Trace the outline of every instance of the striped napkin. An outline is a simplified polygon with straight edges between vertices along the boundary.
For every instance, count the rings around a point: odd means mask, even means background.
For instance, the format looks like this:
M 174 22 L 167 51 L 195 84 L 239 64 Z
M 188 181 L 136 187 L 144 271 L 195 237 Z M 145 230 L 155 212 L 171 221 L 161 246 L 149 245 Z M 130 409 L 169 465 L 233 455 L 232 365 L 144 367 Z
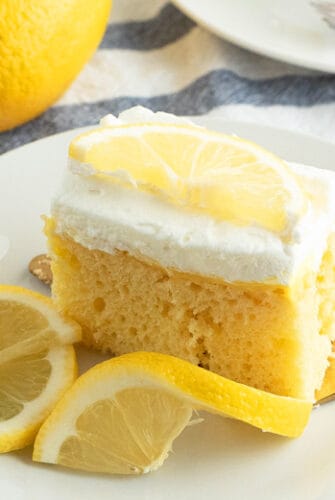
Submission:
M 194 23 L 172 4 L 163 0 L 115 0 L 109 25 L 98 50 L 68 90 L 57 103 L 38 118 L 14 130 L 0 134 L 0 153 L 47 135 L 98 122 L 99 118 L 108 113 L 118 114 L 122 110 L 137 104 L 181 115 L 208 115 L 272 125 L 310 133 L 335 142 L 335 76 L 315 72 L 272 60 L 237 47 L 217 37 Z

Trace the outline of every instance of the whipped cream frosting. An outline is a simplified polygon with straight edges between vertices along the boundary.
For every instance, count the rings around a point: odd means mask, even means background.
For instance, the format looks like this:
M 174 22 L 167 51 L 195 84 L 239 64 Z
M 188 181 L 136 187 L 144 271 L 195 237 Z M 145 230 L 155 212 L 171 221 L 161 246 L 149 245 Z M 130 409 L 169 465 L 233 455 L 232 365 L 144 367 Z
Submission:
M 52 203 L 51 212 L 56 221 L 56 232 L 67 235 L 90 249 L 97 249 L 110 253 L 120 250 L 155 261 L 164 267 L 219 278 L 229 282 L 268 282 L 288 284 L 306 260 L 310 266 L 317 268 L 327 245 L 328 236 L 335 226 L 335 173 L 293 163 L 288 165 L 302 181 L 311 198 L 307 212 L 293 223 L 290 241 L 286 242 L 278 234 L 257 226 L 237 226 L 228 222 L 216 220 L 208 215 L 190 212 L 177 207 L 167 201 L 147 192 L 104 181 L 95 176 L 78 174 L 82 169 L 76 160 L 70 159 L 62 184 Z M 164 113 L 154 113 L 139 106 L 120 114 L 118 118 L 108 114 L 102 121 L 102 125 L 113 125 L 121 123 L 163 121 L 171 123 L 191 123 L 187 120 Z

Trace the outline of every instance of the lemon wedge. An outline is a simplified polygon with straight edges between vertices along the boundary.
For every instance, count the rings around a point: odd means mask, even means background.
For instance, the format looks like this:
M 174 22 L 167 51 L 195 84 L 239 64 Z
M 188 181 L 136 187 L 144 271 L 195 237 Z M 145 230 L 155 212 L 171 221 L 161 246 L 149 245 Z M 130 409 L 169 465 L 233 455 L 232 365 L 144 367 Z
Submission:
M 79 326 L 74 322 L 64 318 L 56 310 L 51 300 L 41 295 L 19 287 L 0 285 L 0 452 L 6 452 L 24 447 L 32 442 L 40 426 L 65 390 L 71 386 L 77 376 L 77 363 L 72 343 L 81 340 L 81 332 Z
M 157 194 L 180 206 L 208 214 L 219 219 L 241 225 L 254 224 L 276 232 L 286 231 L 290 218 L 303 212 L 305 207 L 305 197 L 296 178 L 283 161 L 254 143 L 232 136 L 209 131 L 204 128 L 190 125 L 151 123 L 103 127 L 78 136 L 71 143 L 69 152 L 70 158 L 76 160 L 76 169 L 80 168 L 85 175 L 89 173 L 106 177 L 115 182 Z
M 57 405 L 40 429 L 35 442 L 33 456 L 34 461 L 52 463 L 88 471 L 124 474 L 139 474 L 157 469 L 168 455 L 173 441 L 190 421 L 193 410 L 202 410 L 238 419 L 266 431 L 292 437 L 300 435 L 307 423 L 312 407 L 311 402 L 279 396 L 237 383 L 177 358 L 162 354 L 141 352 L 128 354 L 97 365 L 80 377 Z

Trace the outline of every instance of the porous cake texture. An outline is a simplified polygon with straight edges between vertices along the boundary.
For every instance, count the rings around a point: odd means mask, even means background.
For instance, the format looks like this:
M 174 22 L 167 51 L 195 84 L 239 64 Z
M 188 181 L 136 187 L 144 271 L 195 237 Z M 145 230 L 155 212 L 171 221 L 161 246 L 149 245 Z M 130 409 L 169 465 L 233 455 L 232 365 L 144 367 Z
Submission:
M 334 290 L 331 285 L 334 279 L 335 255 L 334 236 L 331 241 L 317 273 L 306 272 L 293 286 L 267 285 L 248 283 L 227 283 L 163 268 L 153 263 L 134 257 L 123 251 L 117 251 L 113 254 L 86 248 L 69 237 L 56 235 L 52 226 L 47 230 L 53 258 L 53 294 L 60 309 L 83 325 L 84 344 L 117 355 L 139 350 L 156 351 L 175 355 L 237 381 L 279 394 L 303 398 L 314 398 L 314 389 L 321 386 L 330 350 L 330 339 L 334 337 Z
M 316 390 L 322 386 L 335 334 L 334 310 L 335 292 L 333 285 L 335 277 L 335 211 L 331 201 L 335 194 L 335 182 L 330 172 L 318 173 L 317 169 L 295 166 L 294 171 L 302 176 L 312 193 L 315 206 L 304 220 L 296 224 L 294 242 L 280 240 L 277 236 L 258 228 L 231 227 L 227 224 L 215 222 L 208 217 L 184 213 L 176 207 L 169 207 L 166 201 L 158 201 L 151 195 L 137 192 L 82 176 L 74 170 L 66 175 L 63 184 L 53 203 L 46 229 L 52 262 L 53 279 L 52 292 L 59 309 L 82 324 L 84 344 L 115 355 L 141 350 L 156 351 L 177 356 L 239 382 L 282 395 L 314 400 Z

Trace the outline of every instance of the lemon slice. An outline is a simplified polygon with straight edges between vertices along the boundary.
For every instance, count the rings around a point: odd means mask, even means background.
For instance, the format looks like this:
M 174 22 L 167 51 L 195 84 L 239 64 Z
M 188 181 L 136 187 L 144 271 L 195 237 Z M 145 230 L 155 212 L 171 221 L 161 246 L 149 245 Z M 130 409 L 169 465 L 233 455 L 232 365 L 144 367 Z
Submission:
M 38 433 L 35 443 L 33 457 L 35 461 L 46 462 L 89 471 L 126 474 L 139 474 L 157 469 L 167 457 L 173 441 L 189 422 L 193 410 L 203 410 L 238 419 L 270 432 L 292 437 L 300 435 L 307 423 L 313 403 L 267 393 L 232 381 L 182 360 L 166 355 L 154 353 L 132 353 L 99 364 L 80 377 L 57 405 Z
M 71 344 L 81 339 L 80 327 L 75 323 L 61 316 L 54 307 L 51 300 L 41 295 L 19 287 L 0 285 L 0 452 L 5 452 L 24 447 L 32 442 L 41 424 L 66 389 L 71 386 L 77 375 L 77 366 L 75 353 Z
M 255 224 L 276 232 L 287 231 L 290 218 L 303 212 L 305 205 L 305 197 L 296 178 L 283 161 L 255 144 L 235 137 L 208 131 L 198 126 L 150 123 L 130 125 L 103 127 L 79 136 L 71 142 L 69 154 L 71 158 L 77 161 L 75 165 L 76 170 L 85 174 L 90 173 L 104 176 L 133 188 L 137 188 L 157 194 L 180 206 L 208 214 L 222 220 L 242 225 Z

